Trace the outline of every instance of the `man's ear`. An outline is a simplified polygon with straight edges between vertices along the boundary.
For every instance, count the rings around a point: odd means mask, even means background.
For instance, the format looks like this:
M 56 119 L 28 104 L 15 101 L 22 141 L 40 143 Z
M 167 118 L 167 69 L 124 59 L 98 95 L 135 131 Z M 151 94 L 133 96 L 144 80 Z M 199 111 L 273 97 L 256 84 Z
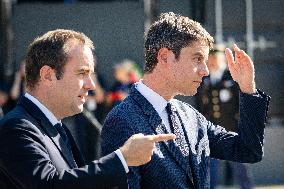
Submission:
M 173 52 L 170 50 L 166 48 L 161 48 L 158 53 L 157 60 L 158 60 L 158 64 L 159 62 L 164 63 L 172 62 L 173 61 L 175 57 Z
M 157 55 L 158 64 L 159 62 L 163 64 L 168 62 L 168 58 L 169 50 L 166 48 L 161 48 L 158 52 L 158 57 Z
M 55 74 L 54 68 L 53 70 L 50 66 L 44 65 L 40 70 L 40 80 L 41 82 L 46 84 L 49 85 L 51 84 L 54 79 L 56 79 Z

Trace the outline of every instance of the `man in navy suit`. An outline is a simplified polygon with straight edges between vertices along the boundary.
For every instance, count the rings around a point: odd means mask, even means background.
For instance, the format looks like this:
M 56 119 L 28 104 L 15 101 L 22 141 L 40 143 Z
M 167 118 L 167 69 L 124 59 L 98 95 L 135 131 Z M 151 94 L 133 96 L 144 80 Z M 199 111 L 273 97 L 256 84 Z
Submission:
M 255 87 L 253 62 L 247 54 L 234 45 L 235 58 L 230 50 L 226 48 L 226 55 L 229 69 L 234 80 L 240 85 L 240 119 L 237 132 L 228 132 L 223 127 L 213 124 L 190 105 L 172 98 L 179 94 L 190 96 L 196 94 L 203 77 L 209 74 L 207 65 L 209 50 L 212 46 L 214 40 L 210 35 L 200 24 L 182 16 L 171 13 L 165 13 L 160 16 L 159 20 L 152 24 L 145 38 L 145 73 L 143 79 L 136 83 L 127 98 L 110 112 L 106 119 L 102 132 L 102 151 L 104 155 L 115 149 L 125 142 L 128 137 L 136 133 L 151 134 L 175 133 L 177 138 L 173 141 L 157 142 L 151 162 L 137 167 L 131 167 L 127 176 L 130 189 L 144 188 L 149 189 L 179 189 L 194 188 L 198 189 L 209 188 L 209 157 L 241 162 L 254 163 L 262 160 L 263 150 L 264 129 L 269 101 L 269 97 Z
M 94 61 L 92 51 L 94 49 L 92 41 L 83 34 L 75 31 L 58 29 L 58 30 L 51 31 L 36 39 L 30 44 L 26 59 L 26 86 L 27 92 L 19 101 L 15 109 L 8 113 L 0 122 L 0 188 L 3 189 L 23 188 L 27 189 L 40 188 L 75 188 L 79 189 L 86 188 L 128 188 L 126 173 L 128 172 L 128 166 L 137 166 L 145 163 L 149 161 L 153 152 L 155 142 L 163 140 L 174 139 L 174 135 L 145 136 L 142 134 L 133 135 L 126 143 L 98 160 L 86 164 L 83 159 L 68 129 L 61 123 L 61 119 L 82 112 L 88 91 L 95 88 L 91 75 L 94 69 Z

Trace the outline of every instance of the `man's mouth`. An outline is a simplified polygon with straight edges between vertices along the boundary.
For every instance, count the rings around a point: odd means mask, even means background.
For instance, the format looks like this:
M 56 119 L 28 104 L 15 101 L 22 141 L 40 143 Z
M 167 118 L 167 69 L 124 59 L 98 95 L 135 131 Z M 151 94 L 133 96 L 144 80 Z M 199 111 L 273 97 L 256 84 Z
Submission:
M 85 104 L 85 99 L 87 96 L 87 94 L 83 94 L 78 96 Z
M 196 83 L 200 85 L 202 81 L 201 80 L 197 80 L 193 82 Z

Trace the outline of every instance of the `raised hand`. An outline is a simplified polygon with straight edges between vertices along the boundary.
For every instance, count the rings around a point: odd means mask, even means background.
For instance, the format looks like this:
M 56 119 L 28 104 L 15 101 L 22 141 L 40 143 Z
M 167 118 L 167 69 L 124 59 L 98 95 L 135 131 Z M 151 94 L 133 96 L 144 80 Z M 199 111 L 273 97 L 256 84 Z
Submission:
M 243 93 L 247 93 L 251 94 L 256 92 L 255 81 L 255 72 L 253 63 L 250 57 L 242 50 L 235 44 L 234 45 L 235 59 L 232 52 L 229 48 L 226 48 L 225 52 L 229 70 L 234 81 L 236 81 L 239 85 L 240 89 Z
M 138 166 L 146 163 L 150 161 L 155 147 L 155 142 L 165 141 L 175 139 L 176 136 L 173 134 L 166 134 L 152 135 L 148 135 L 144 136 L 143 134 L 136 134 L 132 136 L 131 136 L 120 149 L 128 166 Z

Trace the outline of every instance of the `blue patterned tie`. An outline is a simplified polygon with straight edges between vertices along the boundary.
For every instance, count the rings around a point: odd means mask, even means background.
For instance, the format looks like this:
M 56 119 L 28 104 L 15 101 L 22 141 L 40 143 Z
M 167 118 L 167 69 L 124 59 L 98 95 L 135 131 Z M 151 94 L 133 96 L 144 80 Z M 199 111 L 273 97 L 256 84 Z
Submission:
M 185 131 L 185 127 L 182 122 L 181 117 L 178 112 L 174 105 L 167 103 L 166 109 L 171 130 L 176 136 L 176 143 L 182 155 L 186 160 L 187 167 L 189 168 L 188 172 L 189 171 L 191 175 L 187 177 L 187 181 L 189 186 L 189 188 L 194 189 L 196 188 L 194 183 L 192 179 L 197 177 L 194 175 L 194 171 L 192 163 L 190 160 L 191 159 L 190 155 L 191 156 L 189 149 L 189 140 L 187 135 L 185 135 L 186 129 Z
M 174 133 L 176 136 L 176 143 L 183 155 L 185 157 L 189 155 L 189 147 L 185 138 L 184 132 L 181 125 L 182 124 L 178 114 L 178 112 L 174 106 L 172 104 L 168 103 L 167 104 L 166 109 L 168 116 L 170 126 L 172 133 Z

